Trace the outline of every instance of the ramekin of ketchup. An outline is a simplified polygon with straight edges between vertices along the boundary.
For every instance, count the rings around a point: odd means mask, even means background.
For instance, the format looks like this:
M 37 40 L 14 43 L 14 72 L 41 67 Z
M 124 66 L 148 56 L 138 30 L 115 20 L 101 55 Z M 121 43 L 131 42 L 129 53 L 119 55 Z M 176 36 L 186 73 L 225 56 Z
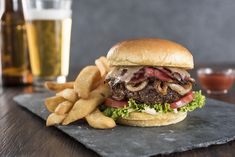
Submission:
M 224 93 L 224 94 L 228 92 L 228 88 L 229 89 L 232 87 L 234 79 L 234 70 L 232 69 L 227 69 L 223 70 L 208 68 L 202 68 L 197 71 L 199 81 L 203 89 L 205 89 L 208 94 L 220 94 Z

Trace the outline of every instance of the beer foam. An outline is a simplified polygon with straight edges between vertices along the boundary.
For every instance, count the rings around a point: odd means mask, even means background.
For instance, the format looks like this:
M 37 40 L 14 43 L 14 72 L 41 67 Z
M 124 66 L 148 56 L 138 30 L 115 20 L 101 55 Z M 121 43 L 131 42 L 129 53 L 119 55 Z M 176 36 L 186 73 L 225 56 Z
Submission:
M 25 13 L 25 19 L 28 20 L 59 20 L 67 18 L 70 18 L 72 14 L 72 11 L 70 10 L 58 10 L 52 9 L 42 10 L 38 10 L 34 9 L 36 10 L 29 10 L 26 12 Z

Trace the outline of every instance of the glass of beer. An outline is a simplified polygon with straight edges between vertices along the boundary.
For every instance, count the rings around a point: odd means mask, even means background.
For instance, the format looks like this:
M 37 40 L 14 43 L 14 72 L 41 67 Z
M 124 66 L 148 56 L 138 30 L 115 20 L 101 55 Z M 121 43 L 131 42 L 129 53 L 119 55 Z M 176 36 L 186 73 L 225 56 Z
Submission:
M 25 14 L 26 25 L 29 47 L 30 60 L 32 71 L 34 77 L 33 81 L 34 85 L 38 86 L 42 86 L 45 81 L 55 81 L 59 83 L 62 83 L 66 81 L 66 76 L 68 75 L 69 67 L 70 41 L 72 20 L 71 18 L 72 12 L 71 8 L 72 0 L 23 0 L 24 16 Z

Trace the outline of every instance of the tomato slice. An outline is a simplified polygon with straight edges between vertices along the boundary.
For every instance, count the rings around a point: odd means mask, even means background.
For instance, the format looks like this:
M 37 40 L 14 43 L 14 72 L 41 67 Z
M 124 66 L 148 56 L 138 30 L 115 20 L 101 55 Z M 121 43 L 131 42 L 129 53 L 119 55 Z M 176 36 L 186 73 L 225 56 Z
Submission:
M 157 69 L 148 67 L 146 67 L 145 70 L 145 76 L 150 77 L 156 77 L 161 80 L 164 81 L 168 81 L 172 79 L 166 74 Z
M 120 101 L 114 100 L 110 98 L 107 98 L 104 103 L 106 106 L 117 108 L 123 107 L 128 104 L 127 101 Z
M 178 100 L 170 105 L 171 108 L 174 109 L 182 107 L 186 105 L 192 101 L 194 97 L 193 96 L 193 92 L 191 91 Z

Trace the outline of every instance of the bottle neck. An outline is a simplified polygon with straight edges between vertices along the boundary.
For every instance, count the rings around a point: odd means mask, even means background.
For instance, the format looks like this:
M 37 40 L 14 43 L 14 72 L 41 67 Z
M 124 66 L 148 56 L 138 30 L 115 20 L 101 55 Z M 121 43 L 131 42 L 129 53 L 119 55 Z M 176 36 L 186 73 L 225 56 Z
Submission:
M 13 12 L 22 11 L 23 9 L 22 8 L 22 4 L 21 0 L 4 0 L 5 4 L 5 11 Z

